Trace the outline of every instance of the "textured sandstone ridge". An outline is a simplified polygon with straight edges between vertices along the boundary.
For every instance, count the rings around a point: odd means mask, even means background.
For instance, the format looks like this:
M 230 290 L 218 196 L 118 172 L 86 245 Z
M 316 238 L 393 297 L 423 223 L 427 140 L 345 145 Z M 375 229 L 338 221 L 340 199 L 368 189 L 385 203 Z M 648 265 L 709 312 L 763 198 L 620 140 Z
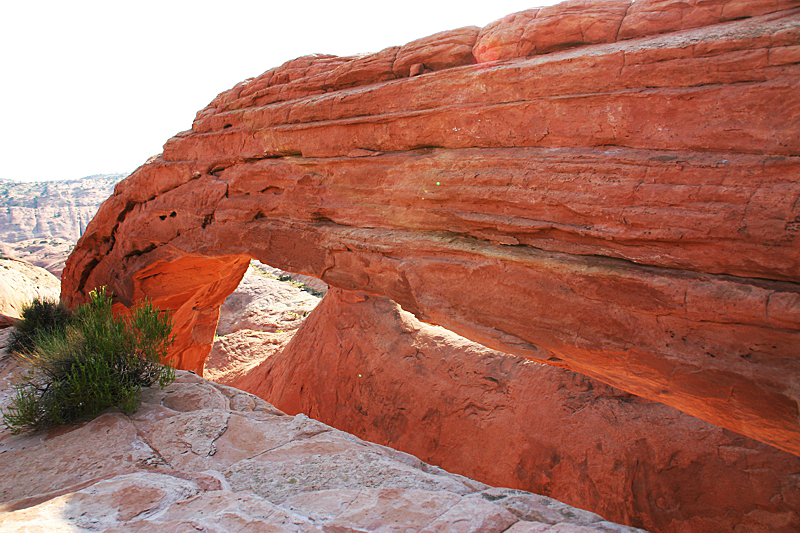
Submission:
M 638 530 L 605 521 L 598 515 L 569 506 L 549 498 L 511 489 L 493 488 L 424 463 L 411 456 L 364 441 L 303 416 L 287 416 L 255 396 L 181 372 L 171 387 L 144 390 L 142 408 L 130 417 L 112 410 L 89 422 L 57 428 L 46 434 L 13 436 L 0 432 L 0 529 L 8 533 L 27 531 L 70 532 L 98 531 L 121 532 L 204 531 L 210 533 L 237 531 L 291 532 L 384 531 L 511 533 L 634 533 Z
M 228 354 L 228 373 L 219 363 L 208 374 L 221 376 L 225 383 L 251 392 L 290 414 L 301 412 L 349 433 L 415 455 L 423 460 L 486 483 L 537 492 L 598 513 L 608 519 L 660 533 L 701 533 L 731 531 L 754 533 L 793 533 L 800 530 L 800 458 L 704 422 L 662 404 L 643 400 L 570 371 L 489 350 L 439 327 L 422 323 L 387 299 L 334 288 L 307 319 L 284 351 L 276 350 L 270 333 L 249 331 L 217 340 L 207 364 Z M 237 369 L 237 355 L 278 352 L 245 373 Z
M 496 349 L 569 368 L 797 454 L 800 450 L 800 363 L 795 346 L 800 345 L 800 201 L 800 97 L 800 16 L 795 1 L 640 2 L 566 2 L 520 22 L 520 30 L 491 25 L 478 32 L 471 59 L 460 52 L 475 32 L 468 28 L 430 37 L 426 48 L 411 44 L 356 58 L 316 56 L 297 59 L 224 92 L 196 116 L 192 129 L 169 140 L 163 154 L 120 183 L 90 225 L 67 263 L 61 295 L 71 304 L 81 303 L 96 285 L 110 285 L 123 308 L 144 295 L 176 311 L 178 339 L 173 354 L 181 367 L 200 371 L 212 341 L 219 305 L 238 283 L 251 256 L 279 268 L 318 277 L 332 286 L 385 295 L 419 317 Z M 480 54 L 515 38 L 521 45 L 510 60 L 486 62 Z M 549 29 L 550 41 L 527 50 L 525 32 L 539 21 Z M 613 43 L 608 29 L 592 30 L 605 14 L 624 13 Z M 404 49 L 414 58 L 407 77 L 394 69 Z
M 35 299 L 55 301 L 59 300 L 61 286 L 58 278 L 46 270 L 23 261 L 6 258 L 0 258 L 0 314 L 12 317 L 20 317 L 23 309 Z M 0 320 L 0 324 L 6 321 Z

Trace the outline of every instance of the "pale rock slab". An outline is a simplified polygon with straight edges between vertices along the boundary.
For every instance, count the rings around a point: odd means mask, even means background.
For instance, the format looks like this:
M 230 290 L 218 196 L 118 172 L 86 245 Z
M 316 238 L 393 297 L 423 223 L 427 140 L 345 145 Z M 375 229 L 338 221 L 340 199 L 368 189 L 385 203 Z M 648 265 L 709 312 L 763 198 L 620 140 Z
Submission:
M 7 532 L 55 531 L 60 532 L 223 532 L 245 530 L 249 532 L 423 532 L 500 533 L 522 522 L 547 526 L 573 524 L 602 527 L 602 517 L 546 499 L 560 514 L 521 514 L 514 502 L 521 498 L 539 502 L 542 497 L 518 491 L 498 489 L 444 471 L 405 454 L 361 440 L 302 415 L 287 416 L 260 399 L 227 386 L 211 383 L 187 372 L 179 372 L 175 383 L 163 389 L 153 388 L 143 391 L 141 409 L 130 416 L 111 410 L 90 421 L 59 427 L 44 433 L 12 436 L 6 430 L 0 433 L 0 530 Z M 632 533 L 643 530 L 621 526 L 618 531 Z
M 0 313 L 14 317 L 20 317 L 23 309 L 35 299 L 59 302 L 61 286 L 59 279 L 46 270 L 21 260 L 6 258 L 0 258 Z

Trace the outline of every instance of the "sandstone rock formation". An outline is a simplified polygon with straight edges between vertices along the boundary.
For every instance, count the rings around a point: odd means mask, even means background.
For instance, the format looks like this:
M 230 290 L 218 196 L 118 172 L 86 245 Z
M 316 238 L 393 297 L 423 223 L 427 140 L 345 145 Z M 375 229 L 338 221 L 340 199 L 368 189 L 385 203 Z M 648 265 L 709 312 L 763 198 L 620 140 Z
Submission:
M 44 269 L 16 259 L 0 258 L 0 314 L 18 318 L 21 314 L 23 308 L 35 299 L 59 301 L 61 286 L 59 279 Z
M 210 533 L 235 531 L 304 532 L 397 531 L 486 533 L 519 532 L 634 533 L 639 530 L 607 522 L 598 515 L 568 506 L 549 498 L 515 490 L 494 488 L 447 472 L 408 455 L 363 441 L 301 415 L 288 417 L 257 397 L 182 372 L 169 388 L 144 390 L 142 408 L 130 417 L 112 410 L 89 422 L 56 428 L 45 434 L 11 436 L 0 432 L 0 528 L 5 532 L 41 531 L 56 532 L 94 531 L 121 532 L 204 531 Z
M 94 286 L 109 285 L 122 308 L 145 296 L 176 311 L 178 339 L 173 354 L 180 366 L 199 371 L 209 350 L 220 304 L 237 285 L 251 257 L 283 269 L 316 276 L 332 286 L 388 296 L 416 316 L 508 353 L 568 368 L 800 455 L 800 359 L 800 250 L 796 239 L 800 226 L 800 120 L 800 14 L 795 0 L 743 1 L 604 0 L 570 2 L 483 28 L 476 34 L 472 59 L 460 52 L 475 32 L 464 29 L 429 40 L 430 57 L 415 43 L 360 57 L 311 56 L 295 60 L 224 92 L 196 116 L 192 129 L 170 139 L 163 153 L 120 183 L 94 218 L 66 265 L 62 297 L 71 305 L 82 302 Z M 396 64 L 404 50 L 414 57 L 408 78 Z
M 111 193 L 115 184 L 125 177 L 125 173 L 91 176 L 76 180 L 48 181 L 28 183 L 4 179 L 0 179 L 0 242 L 11 243 L 34 239 L 39 240 L 44 239 L 59 238 L 74 243 L 80 236 L 100 205 Z
M 236 349 L 223 352 L 234 360 L 241 354 L 276 352 L 247 373 L 228 373 L 226 383 L 253 393 L 290 414 L 303 413 L 346 432 L 416 455 L 422 460 L 487 483 L 540 493 L 598 513 L 608 519 L 660 533 L 703 533 L 729 531 L 756 533 L 793 533 L 800 530 L 800 458 L 714 426 L 664 405 L 641 399 L 575 373 L 490 350 L 439 327 L 424 324 L 385 298 L 334 288 L 308 318 L 284 351 L 275 350 L 255 332 L 237 339 Z
M 14 325 L 19 319 L 18 318 L 3 314 L 0 314 L 0 329 L 7 328 Z

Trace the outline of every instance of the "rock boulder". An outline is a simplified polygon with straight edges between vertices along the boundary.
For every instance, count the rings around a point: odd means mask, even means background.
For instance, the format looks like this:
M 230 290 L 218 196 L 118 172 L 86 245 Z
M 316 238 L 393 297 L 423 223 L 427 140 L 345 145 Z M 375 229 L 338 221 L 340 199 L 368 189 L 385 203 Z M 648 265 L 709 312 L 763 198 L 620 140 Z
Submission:
M 54 301 L 59 301 L 61 287 L 59 279 L 46 270 L 21 260 L 6 258 L 0 258 L 0 314 L 7 315 L 11 318 L 19 318 L 24 308 L 30 304 L 34 299 Z M 0 322 L 6 326 L 11 325 L 7 319 L 2 319 Z

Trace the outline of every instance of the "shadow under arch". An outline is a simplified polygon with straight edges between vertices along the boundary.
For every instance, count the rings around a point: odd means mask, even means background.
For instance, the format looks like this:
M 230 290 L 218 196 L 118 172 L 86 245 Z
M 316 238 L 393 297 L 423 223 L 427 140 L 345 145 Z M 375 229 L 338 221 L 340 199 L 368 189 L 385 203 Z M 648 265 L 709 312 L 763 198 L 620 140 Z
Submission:
M 220 306 L 226 297 L 235 290 L 247 269 L 250 257 L 241 255 L 235 256 L 206 257 L 190 256 L 166 262 L 156 262 L 135 273 L 132 279 L 132 296 L 134 302 L 149 298 L 157 308 L 170 310 L 173 316 L 175 340 L 170 349 L 171 357 L 177 368 L 191 371 L 202 376 L 203 365 L 213 341 L 219 315 Z M 115 311 L 122 312 L 128 308 L 118 301 L 115 305 Z

